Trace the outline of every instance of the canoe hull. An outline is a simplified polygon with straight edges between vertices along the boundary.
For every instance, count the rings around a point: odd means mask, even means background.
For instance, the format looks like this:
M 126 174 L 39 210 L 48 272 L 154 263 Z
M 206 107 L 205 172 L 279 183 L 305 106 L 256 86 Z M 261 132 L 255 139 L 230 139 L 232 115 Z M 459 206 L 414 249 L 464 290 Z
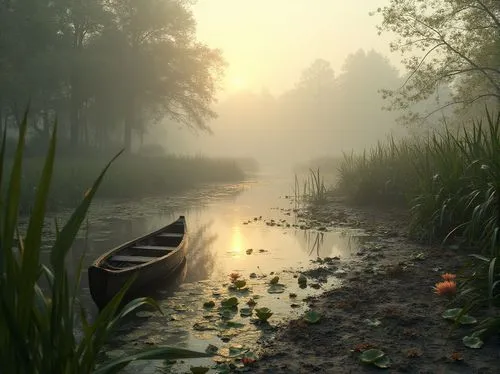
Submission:
M 103 266 L 103 262 L 121 249 L 127 248 L 130 244 L 123 245 L 116 249 L 110 251 L 98 259 L 88 269 L 88 276 L 90 292 L 93 299 L 99 309 L 103 309 L 109 302 L 122 288 L 131 277 L 136 276 L 135 280 L 127 291 L 126 296 L 131 294 L 141 296 L 141 290 L 148 288 L 153 288 L 158 285 L 164 285 L 166 281 L 175 276 L 179 267 L 185 259 L 186 254 L 187 240 L 186 233 L 184 233 L 184 237 L 176 249 L 166 256 L 159 258 L 152 262 L 119 270 L 111 270 Z M 134 240 L 135 243 L 145 237 Z M 147 236 L 154 236 L 154 234 L 150 234 Z

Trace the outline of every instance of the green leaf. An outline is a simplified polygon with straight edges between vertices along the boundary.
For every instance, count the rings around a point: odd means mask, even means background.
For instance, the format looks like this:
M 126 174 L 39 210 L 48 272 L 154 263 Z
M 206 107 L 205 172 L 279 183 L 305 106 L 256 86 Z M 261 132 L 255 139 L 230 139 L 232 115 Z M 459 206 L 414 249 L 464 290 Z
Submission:
M 268 293 L 273 294 L 277 294 L 284 293 L 285 289 L 285 285 L 283 284 L 271 284 L 267 290 Z
M 238 299 L 235 297 L 230 297 L 232 298 L 225 299 L 221 301 L 221 303 L 222 307 L 227 308 L 232 308 L 237 306 L 238 304 Z
M 244 280 L 236 280 L 234 283 L 235 286 L 239 289 L 240 289 L 246 286 L 246 281 Z
M 27 320 L 33 293 L 33 286 L 37 279 L 38 275 L 40 249 L 42 238 L 42 231 L 44 222 L 46 203 L 48 196 L 53 169 L 56 146 L 57 121 L 53 130 L 52 137 L 40 180 L 38 186 L 34 206 L 30 218 L 26 236 L 24 243 L 24 249 L 22 259 L 22 266 L 21 275 L 24 287 L 22 296 L 20 302 L 26 302 L 23 306 L 22 311 L 20 316 L 21 320 Z
M 113 162 L 122 154 L 123 150 L 115 156 L 112 159 L 105 167 L 94 183 L 91 188 L 72 215 L 59 234 L 52 248 L 50 260 L 57 278 L 57 273 L 61 272 L 64 267 L 64 258 L 71 247 L 85 217 L 91 202 L 107 171 Z
M 475 324 L 477 323 L 477 319 L 469 315 L 463 315 L 463 316 L 459 318 L 457 322 L 461 324 L 462 325 L 468 325 Z
M 390 366 L 390 360 L 388 356 L 384 356 L 374 361 L 373 364 L 374 365 L 380 368 L 389 368 Z
M 98 368 L 93 374 L 107 374 L 114 373 L 126 366 L 129 362 L 140 360 L 171 360 L 191 358 L 196 358 L 211 357 L 212 355 L 207 353 L 188 350 L 184 349 L 169 347 L 163 347 L 161 348 L 153 349 L 138 353 L 114 360 Z
M 464 336 L 462 340 L 464 345 L 469 348 L 476 349 L 478 349 L 482 347 L 484 343 L 479 337 L 475 336 Z
M 211 301 L 204 302 L 203 307 L 206 308 L 211 308 L 215 307 L 215 302 L 213 300 L 209 300 Z
M 232 309 L 226 308 L 225 308 L 220 311 L 220 316 L 224 319 L 232 319 L 235 315 L 236 311 Z
M 309 312 L 305 313 L 304 318 L 305 321 L 311 324 L 314 324 L 319 322 L 321 318 L 321 316 L 318 312 L 314 311 L 307 311 Z
M 445 319 L 456 320 L 456 319 L 460 314 L 462 312 L 462 308 L 452 308 L 454 309 L 449 309 L 445 311 L 442 315 L 443 318 Z
M 384 352 L 378 349 L 371 349 L 364 351 L 360 356 L 360 360 L 365 363 L 374 363 L 378 360 L 385 356 Z
M 251 308 L 240 308 L 240 315 L 243 317 L 248 317 L 252 315 L 253 311 Z
M 377 326 L 381 325 L 381 321 L 380 321 L 376 319 L 372 320 L 368 319 L 365 319 L 363 322 L 367 324 L 368 326 L 375 327 L 379 327 Z
M 443 318 L 457 322 L 463 325 L 466 325 L 473 324 L 477 323 L 477 319 L 473 317 L 466 314 L 460 314 L 464 312 L 462 308 L 453 308 L 445 311 L 442 315 Z
M 260 320 L 264 322 L 268 320 L 273 314 L 270 309 L 266 307 L 261 307 L 263 308 L 259 308 L 255 309 L 255 312 L 257 316 L 259 319 Z

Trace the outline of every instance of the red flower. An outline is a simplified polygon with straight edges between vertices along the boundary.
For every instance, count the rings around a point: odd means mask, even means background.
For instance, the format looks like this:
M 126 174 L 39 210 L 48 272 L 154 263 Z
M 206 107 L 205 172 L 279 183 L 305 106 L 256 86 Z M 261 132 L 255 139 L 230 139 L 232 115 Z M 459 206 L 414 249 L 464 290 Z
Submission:
M 248 365 L 251 364 L 255 362 L 255 360 L 249 357 L 244 357 L 242 358 L 242 362 L 244 365 Z
M 435 284 L 434 291 L 437 295 L 442 296 L 450 296 L 455 295 L 457 291 L 457 287 L 456 282 L 452 281 L 444 281 Z
M 448 273 L 444 273 L 446 274 L 442 274 L 441 276 L 444 281 L 454 281 L 456 277 L 456 275 L 454 274 Z

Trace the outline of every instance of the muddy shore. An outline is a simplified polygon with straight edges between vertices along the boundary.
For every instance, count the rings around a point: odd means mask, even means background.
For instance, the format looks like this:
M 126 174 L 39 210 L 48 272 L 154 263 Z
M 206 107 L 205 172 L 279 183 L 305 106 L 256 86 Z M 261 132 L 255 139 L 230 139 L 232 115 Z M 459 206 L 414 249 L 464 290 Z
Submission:
M 304 217 L 315 225 L 336 223 L 347 227 L 362 228 L 370 234 L 370 240 L 357 254 L 344 278 L 342 287 L 307 300 L 311 309 L 320 313 L 321 319 L 317 324 L 309 324 L 300 318 L 280 326 L 276 338 L 266 344 L 262 357 L 247 369 L 256 373 L 365 373 L 376 372 L 403 373 L 500 373 L 500 338 L 489 338 L 481 349 L 471 349 L 464 346 L 462 337 L 469 334 L 473 327 L 459 327 L 454 329 L 454 324 L 442 318 L 441 314 L 450 307 L 449 301 L 433 293 L 433 286 L 444 272 L 457 273 L 457 281 L 467 255 L 438 245 L 418 243 L 410 238 L 407 232 L 408 216 L 401 210 L 360 207 L 349 205 L 339 196 L 329 198 L 328 203 L 301 213 Z M 371 348 L 381 349 L 389 359 L 389 369 L 380 369 L 360 362 L 361 352 Z M 328 262 L 321 265 L 316 272 L 310 272 L 307 276 L 321 278 L 337 265 Z

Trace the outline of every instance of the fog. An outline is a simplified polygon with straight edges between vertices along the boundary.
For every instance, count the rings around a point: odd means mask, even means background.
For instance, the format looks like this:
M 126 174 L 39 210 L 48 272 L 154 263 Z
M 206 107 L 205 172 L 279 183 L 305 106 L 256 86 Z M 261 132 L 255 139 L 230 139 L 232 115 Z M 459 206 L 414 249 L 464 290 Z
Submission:
M 181 153 L 187 152 L 205 155 L 222 156 L 253 157 L 263 164 L 284 165 L 326 156 L 341 156 L 343 152 L 360 151 L 380 140 L 385 140 L 389 134 L 399 137 L 406 133 L 406 129 L 396 123 L 397 113 L 382 110 L 384 103 L 378 90 L 382 87 L 395 88 L 402 83 L 395 68 L 381 55 L 374 51 L 360 50 L 348 56 L 340 72 L 336 74 L 328 61 L 320 59 L 314 61 L 298 75 L 292 89 L 274 96 L 267 90 L 254 91 L 246 90 L 235 92 L 222 99 L 215 108 L 218 118 L 210 123 L 213 135 L 195 134 L 171 123 L 164 123 L 165 146 L 170 152 Z M 153 134 L 148 141 L 162 137 Z
M 93 154 L 124 148 L 131 153 L 162 149 L 167 153 L 224 157 L 253 157 L 263 164 L 283 166 L 310 159 L 362 150 L 391 134 L 397 137 L 404 136 L 408 130 L 396 122 L 401 113 L 383 109 L 387 104 L 380 91 L 401 87 L 407 74 L 399 63 L 401 57 L 390 53 L 390 35 L 379 36 L 376 27 L 381 19 L 368 13 L 388 4 L 388 0 L 366 0 L 361 3 L 329 0 L 253 0 L 214 0 L 109 1 L 93 0 L 81 7 L 65 0 L 39 2 L 27 8 L 18 2 L 2 2 L 0 8 L 0 47 L 2 51 L 0 83 L 0 120 L 14 134 L 20 126 L 26 104 L 30 101 L 29 136 L 34 155 L 41 144 L 47 144 L 51 126 L 58 118 L 60 145 L 70 153 L 89 151 Z

